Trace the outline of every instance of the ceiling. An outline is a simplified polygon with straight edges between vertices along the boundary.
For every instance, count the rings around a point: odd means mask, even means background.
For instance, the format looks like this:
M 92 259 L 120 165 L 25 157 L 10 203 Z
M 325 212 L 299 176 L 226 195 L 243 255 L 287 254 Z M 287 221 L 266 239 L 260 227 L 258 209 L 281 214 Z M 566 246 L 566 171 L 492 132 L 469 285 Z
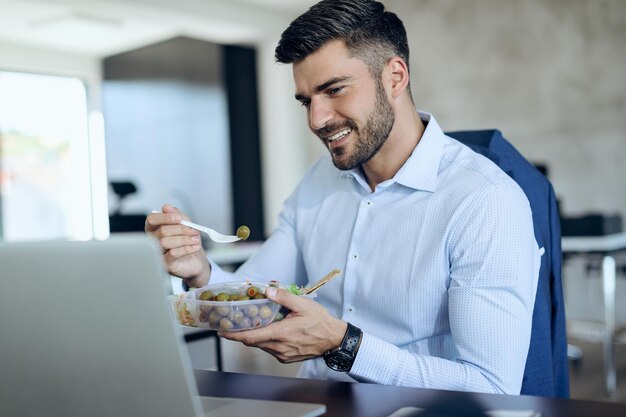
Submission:
M 0 43 L 29 46 L 96 57 L 103 57 L 178 36 L 187 36 L 222 43 L 252 44 L 265 39 L 275 39 L 291 20 L 316 2 L 315 0 L 181 0 L 174 2 L 170 0 L 0 0 Z

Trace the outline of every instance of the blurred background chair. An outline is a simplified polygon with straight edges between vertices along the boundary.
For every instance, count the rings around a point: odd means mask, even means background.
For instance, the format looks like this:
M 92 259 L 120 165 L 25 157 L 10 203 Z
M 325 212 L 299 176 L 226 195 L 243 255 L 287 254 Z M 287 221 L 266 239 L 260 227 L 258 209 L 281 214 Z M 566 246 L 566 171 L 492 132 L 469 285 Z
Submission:
M 124 201 L 127 197 L 136 193 L 137 189 L 136 185 L 132 182 L 128 181 L 111 181 L 110 184 L 111 188 L 117 197 L 117 204 L 115 208 L 109 216 L 109 228 L 111 233 L 130 232 L 140 232 L 144 231 L 144 225 L 147 214 L 143 213 L 135 213 L 133 214 L 123 213 L 123 205 Z

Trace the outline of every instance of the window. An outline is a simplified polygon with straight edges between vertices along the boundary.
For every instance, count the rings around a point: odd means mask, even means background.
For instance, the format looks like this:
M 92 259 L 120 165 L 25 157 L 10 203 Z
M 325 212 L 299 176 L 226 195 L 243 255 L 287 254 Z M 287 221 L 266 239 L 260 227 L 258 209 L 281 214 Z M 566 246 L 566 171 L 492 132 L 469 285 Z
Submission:
M 97 117 L 88 118 L 87 96 L 84 84 L 76 78 L 0 71 L 0 225 L 0 237 L 7 241 L 53 239 L 64 238 L 76 240 L 86 240 L 98 235 L 99 226 L 94 215 L 103 206 L 106 214 L 106 200 L 99 204 L 93 185 L 106 180 L 104 169 L 98 174 L 103 178 L 93 178 L 98 175 L 93 168 L 103 166 L 104 154 L 100 155 L 101 162 L 93 159 L 94 147 L 101 144 L 89 142 L 90 124 L 98 125 Z

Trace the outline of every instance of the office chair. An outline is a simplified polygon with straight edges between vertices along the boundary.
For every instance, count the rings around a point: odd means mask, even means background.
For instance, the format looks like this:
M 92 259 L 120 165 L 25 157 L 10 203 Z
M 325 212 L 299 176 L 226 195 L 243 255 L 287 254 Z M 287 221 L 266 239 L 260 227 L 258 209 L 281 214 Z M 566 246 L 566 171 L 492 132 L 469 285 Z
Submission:
M 111 188 L 118 198 L 117 206 L 109 216 L 109 228 L 111 233 L 130 232 L 140 232 L 144 231 L 144 225 L 147 214 L 142 213 L 130 214 L 123 214 L 122 211 L 123 203 L 127 197 L 137 192 L 137 188 L 135 184 L 129 181 L 111 181 L 110 184 Z
M 569 376 L 564 303 L 561 276 L 561 239 L 559 218 L 555 194 L 551 183 L 504 138 L 499 130 L 449 132 L 446 134 L 493 161 L 514 180 L 515 180 L 525 193 L 531 205 L 536 242 L 546 250 L 541 259 L 537 292 L 533 314 L 530 346 L 524 373 L 521 390 L 522 395 L 569 398 Z

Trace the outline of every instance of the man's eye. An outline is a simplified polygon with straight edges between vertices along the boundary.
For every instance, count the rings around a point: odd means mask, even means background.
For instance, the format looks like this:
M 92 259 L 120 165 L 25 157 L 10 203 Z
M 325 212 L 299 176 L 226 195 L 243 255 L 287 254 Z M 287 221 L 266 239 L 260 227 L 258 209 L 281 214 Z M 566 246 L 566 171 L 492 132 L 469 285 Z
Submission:
M 300 105 L 306 108 L 309 108 L 310 104 L 310 100 L 302 100 L 301 102 L 300 100 Z
M 327 95 L 335 95 L 339 93 L 344 88 L 342 87 L 337 87 L 330 89 L 327 91 Z

